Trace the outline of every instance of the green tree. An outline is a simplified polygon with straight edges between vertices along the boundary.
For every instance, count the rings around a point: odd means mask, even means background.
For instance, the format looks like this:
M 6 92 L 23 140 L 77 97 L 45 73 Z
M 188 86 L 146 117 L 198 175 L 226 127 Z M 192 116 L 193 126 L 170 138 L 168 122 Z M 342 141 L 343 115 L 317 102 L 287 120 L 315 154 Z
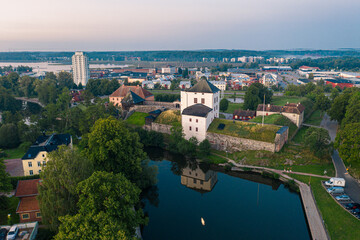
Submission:
M 221 99 L 220 104 L 220 111 L 225 112 L 228 108 L 229 102 L 226 98 L 222 98 L 224 99 Z
M 204 140 L 200 143 L 198 148 L 199 150 L 200 156 L 204 156 L 203 157 L 211 155 L 210 154 L 211 146 L 210 142 L 206 139 Z
M 253 83 L 248 89 L 245 94 L 244 103 L 244 109 L 256 110 L 257 106 L 262 103 L 263 103 L 264 99 L 264 95 L 265 97 L 265 104 L 267 104 L 271 102 L 272 96 L 272 91 L 265 87 L 263 84 L 259 83 Z
M 330 97 L 331 101 L 335 101 L 334 100 L 339 94 L 339 90 L 336 88 L 332 88 L 331 91 Z
M 331 140 L 328 132 L 326 129 L 320 128 L 311 127 L 306 131 L 306 135 L 304 138 L 304 142 L 305 144 L 317 157 L 324 158 L 329 151 L 330 145 Z
M 344 126 L 344 128 L 337 133 L 335 144 L 335 148 L 337 148 L 342 159 L 349 164 L 353 163 L 358 164 L 360 163 L 360 123 L 352 123 Z
M 35 82 L 34 78 L 32 78 L 28 76 L 24 76 L 20 78 L 19 83 L 19 91 L 20 95 L 24 96 L 28 98 L 34 95 L 35 93 L 35 87 L 34 82 Z
M 56 231 L 60 223 L 59 218 L 60 216 L 64 216 L 68 214 L 72 215 L 77 213 L 77 209 L 76 205 L 78 201 L 78 194 L 76 190 L 78 183 L 88 178 L 93 172 L 92 162 L 85 157 L 78 151 L 62 145 L 59 149 L 48 154 L 48 161 L 46 166 L 40 174 L 43 183 L 39 187 L 39 195 L 38 197 L 43 221 L 50 226 L 51 230 Z
M 332 104 L 330 110 L 329 108 L 328 113 L 332 120 L 335 120 L 341 123 L 345 116 L 346 110 L 347 107 L 352 94 L 352 91 L 356 91 L 351 88 L 344 91 L 344 92 L 335 98 Z
M 360 122 L 360 93 L 358 90 L 357 92 L 353 92 L 351 97 L 346 108 L 346 112 L 342 124 L 343 125 L 351 123 L 356 123 Z
M 6 167 L 4 163 L 2 158 L 0 158 L 0 192 L 3 193 L 5 192 L 6 193 L 11 191 L 12 190 L 12 186 L 10 180 L 9 175 L 6 171 Z M 0 150 L 1 152 L 1 148 Z
M 142 144 L 140 143 L 138 134 L 130 132 L 125 126 L 123 122 L 111 117 L 104 119 L 100 119 L 96 122 L 88 136 L 88 147 L 86 150 L 88 158 L 93 162 L 96 170 L 118 173 L 120 172 L 124 174 L 130 181 L 139 183 L 139 177 L 142 170 L 141 165 L 141 161 L 146 158 L 146 154 L 142 151 Z
M 59 88 L 62 89 L 66 87 L 66 88 L 71 89 L 74 87 L 74 83 L 73 81 L 72 74 L 68 72 L 60 72 L 58 75 L 57 81 L 58 81 Z
M 142 209 L 134 210 L 134 206 L 138 204 L 139 200 L 140 189 L 124 177 L 123 173 L 116 174 L 104 172 L 94 172 L 92 176 L 82 182 L 78 186 L 77 191 L 80 196 L 78 204 L 79 212 L 73 216 L 68 215 L 59 219 L 62 223 L 59 229 L 59 233 L 55 237 L 55 239 L 67 239 L 71 240 L 84 239 L 102 239 L 106 240 L 127 239 L 132 239 L 135 235 L 135 228 L 142 224 L 146 224 L 146 219 L 144 219 Z
M 316 108 L 322 111 L 326 111 L 331 107 L 331 103 L 330 99 L 323 94 L 320 94 L 316 96 Z
M 20 143 L 17 126 L 13 123 L 8 123 L 10 124 L 5 124 L 1 126 L 0 131 L 0 148 L 13 148 L 17 147 Z

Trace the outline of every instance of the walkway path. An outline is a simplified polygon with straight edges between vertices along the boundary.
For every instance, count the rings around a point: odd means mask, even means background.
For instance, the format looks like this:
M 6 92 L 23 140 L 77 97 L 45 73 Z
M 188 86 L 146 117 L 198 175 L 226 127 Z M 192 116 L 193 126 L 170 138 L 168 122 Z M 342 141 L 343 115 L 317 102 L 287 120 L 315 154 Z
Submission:
M 35 103 L 41 106 L 41 107 L 45 107 L 44 104 L 41 103 L 38 98 L 32 98 L 20 97 L 16 97 L 17 100 L 21 100 L 22 101 Z
M 321 216 L 319 211 L 317 207 L 310 187 L 304 183 L 292 178 L 287 175 L 281 170 L 277 170 L 264 167 L 253 166 L 247 165 L 242 165 L 235 162 L 234 160 L 219 155 L 217 155 L 226 159 L 236 167 L 245 167 L 249 168 L 266 170 L 278 173 L 280 175 L 285 178 L 294 180 L 298 185 L 300 190 L 302 201 L 306 215 L 311 234 L 313 240 L 325 240 L 329 239 Z M 306 175 L 318 177 L 325 177 L 313 174 L 309 174 L 294 172 L 290 173 L 297 174 Z

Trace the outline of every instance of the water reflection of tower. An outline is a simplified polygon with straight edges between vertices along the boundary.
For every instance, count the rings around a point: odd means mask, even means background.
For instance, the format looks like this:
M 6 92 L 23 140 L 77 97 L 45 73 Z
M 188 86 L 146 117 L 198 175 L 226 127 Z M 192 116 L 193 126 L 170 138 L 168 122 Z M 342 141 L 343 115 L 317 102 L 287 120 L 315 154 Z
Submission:
M 195 169 L 190 166 L 183 168 L 181 178 L 181 184 L 185 185 L 186 187 L 201 191 L 202 192 L 210 192 L 213 188 L 215 185 L 217 181 L 217 173 L 211 170 L 205 170 L 201 169 L 200 165 L 197 165 Z

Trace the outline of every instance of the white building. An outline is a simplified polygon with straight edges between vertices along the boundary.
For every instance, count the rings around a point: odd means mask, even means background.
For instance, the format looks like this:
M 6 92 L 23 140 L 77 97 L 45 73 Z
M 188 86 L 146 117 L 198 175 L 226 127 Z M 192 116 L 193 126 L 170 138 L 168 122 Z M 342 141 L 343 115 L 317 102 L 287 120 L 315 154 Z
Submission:
M 176 68 L 174 67 L 169 66 L 167 67 L 163 67 L 161 72 L 163 73 L 161 74 L 175 74 L 176 70 Z
M 265 86 L 270 87 L 268 86 L 278 85 L 278 76 L 276 74 L 268 73 L 266 74 L 264 74 L 262 78 L 262 84 Z
M 89 67 L 88 58 L 83 52 L 75 52 L 75 53 L 72 57 L 72 63 L 73 79 L 75 84 L 78 85 L 81 83 L 83 87 L 84 86 L 87 84 L 90 75 L 89 71 Z
M 191 81 L 180 81 L 179 86 L 180 89 L 187 89 L 191 88 Z
M 146 89 L 154 89 L 154 87 L 155 85 L 153 81 L 143 81 L 142 83 L 142 87 Z
M 211 83 L 222 91 L 225 91 L 226 89 L 226 82 L 224 81 L 210 81 Z
M 201 80 L 195 85 L 187 91 L 181 91 L 181 103 L 182 125 L 186 140 L 192 137 L 196 137 L 199 142 L 203 141 L 206 137 L 206 133 L 208 128 L 215 117 L 219 117 L 220 90 L 212 84 L 206 80 Z

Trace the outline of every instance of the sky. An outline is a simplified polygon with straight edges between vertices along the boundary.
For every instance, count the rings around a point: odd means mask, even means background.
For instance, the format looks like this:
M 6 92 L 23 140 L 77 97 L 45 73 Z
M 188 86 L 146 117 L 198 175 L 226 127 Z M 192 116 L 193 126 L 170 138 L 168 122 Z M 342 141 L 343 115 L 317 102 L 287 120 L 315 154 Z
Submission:
M 1 4 L 2 10 L 0 17 L 0 51 L 119 51 L 142 50 L 186 50 L 209 49 L 245 49 L 250 50 L 293 49 L 297 48 L 318 49 L 360 48 L 360 0 L 354 0 L 171 0 L 61 0 L 57 1 L 49 0 L 6 0 Z

